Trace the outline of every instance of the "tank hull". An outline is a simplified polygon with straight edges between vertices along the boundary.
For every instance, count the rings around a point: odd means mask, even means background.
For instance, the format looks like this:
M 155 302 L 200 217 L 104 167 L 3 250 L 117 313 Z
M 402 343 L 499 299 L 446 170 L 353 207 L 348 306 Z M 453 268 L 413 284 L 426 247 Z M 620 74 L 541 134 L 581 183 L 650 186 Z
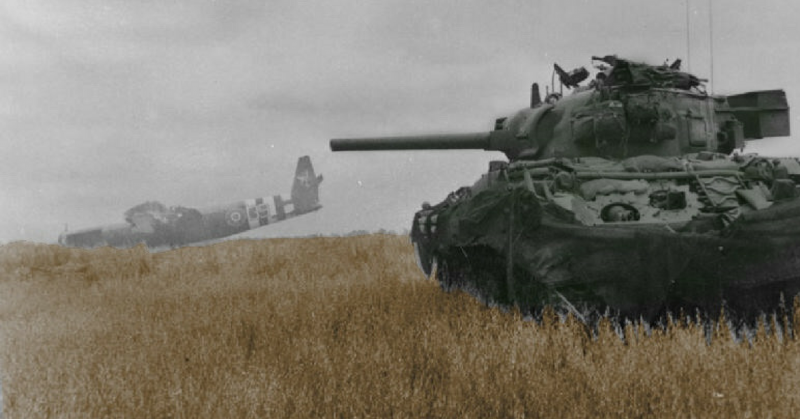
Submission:
M 784 199 L 758 211 L 744 203 L 727 213 L 705 213 L 689 204 L 676 212 L 684 212 L 673 221 L 656 222 L 656 216 L 646 219 L 647 208 L 641 208 L 639 221 L 595 222 L 564 208 L 554 194 L 538 193 L 532 175 L 521 176 L 528 180 L 513 182 L 514 174 L 508 169 L 500 178 L 513 179 L 463 189 L 435 207 L 424 209 L 415 215 L 411 238 L 417 248 L 423 271 L 431 275 L 435 264 L 435 278 L 447 289 L 464 289 L 486 302 L 518 307 L 526 312 L 534 312 L 548 305 L 556 306 L 581 316 L 609 310 L 627 317 L 653 319 L 669 311 L 702 312 L 717 316 L 723 307 L 726 312 L 749 316 L 781 307 L 781 301 L 790 303 L 800 290 L 800 198 Z M 636 197 L 634 192 L 612 193 L 604 196 L 598 195 L 586 203 L 630 202 L 640 207 L 649 200 Z M 651 179 L 642 195 L 653 194 L 654 185 Z M 682 172 L 675 171 L 664 175 L 681 180 Z M 554 172 L 549 168 L 540 174 L 552 178 Z M 640 175 L 645 178 L 658 178 L 651 171 Z M 547 189 L 547 182 L 537 185 Z

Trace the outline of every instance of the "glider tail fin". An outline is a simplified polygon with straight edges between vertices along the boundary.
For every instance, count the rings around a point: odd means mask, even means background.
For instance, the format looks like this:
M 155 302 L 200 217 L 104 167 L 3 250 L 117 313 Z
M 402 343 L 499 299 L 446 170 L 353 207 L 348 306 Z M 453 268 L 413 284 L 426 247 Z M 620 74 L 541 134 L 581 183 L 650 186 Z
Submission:
M 300 214 L 314 211 L 322 207 L 319 202 L 319 185 L 323 179 L 322 175 L 316 175 L 309 156 L 303 156 L 298 159 L 297 166 L 291 193 L 291 199 L 295 213 Z

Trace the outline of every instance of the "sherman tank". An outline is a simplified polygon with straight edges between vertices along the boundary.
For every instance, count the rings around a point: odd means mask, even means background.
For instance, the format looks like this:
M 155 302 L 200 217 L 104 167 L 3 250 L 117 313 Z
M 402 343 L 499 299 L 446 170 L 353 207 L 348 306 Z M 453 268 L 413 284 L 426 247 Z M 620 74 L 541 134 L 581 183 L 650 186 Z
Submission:
M 789 135 L 789 110 L 784 90 L 763 90 L 731 95 L 709 94 L 702 79 L 680 70 L 680 60 L 656 66 L 612 56 L 592 57 L 594 77 L 584 66 L 567 72 L 556 63 L 543 101 L 538 85 L 533 83 L 529 106 L 508 117 L 498 118 L 489 132 L 442 135 L 330 140 L 332 151 L 439 149 L 478 149 L 504 152 L 507 161 L 490 161 L 488 171 L 471 186 L 459 188 L 436 205 L 424 203 L 413 219 L 410 235 L 421 271 L 436 278 L 446 290 L 462 289 L 489 303 L 518 307 L 526 314 L 550 305 L 582 317 L 599 312 L 649 319 L 682 309 L 688 312 L 756 314 L 788 305 L 800 290 L 800 163 L 797 158 L 775 158 L 743 153 L 746 140 Z

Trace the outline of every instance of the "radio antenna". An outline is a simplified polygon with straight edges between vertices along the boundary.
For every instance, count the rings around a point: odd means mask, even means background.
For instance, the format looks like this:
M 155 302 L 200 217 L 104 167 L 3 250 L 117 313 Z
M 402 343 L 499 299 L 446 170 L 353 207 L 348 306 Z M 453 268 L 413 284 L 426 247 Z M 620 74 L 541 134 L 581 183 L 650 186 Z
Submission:
M 685 16 L 686 44 L 686 56 L 687 72 L 691 73 L 690 47 L 690 10 L 689 6 L 690 0 L 685 0 Z
M 709 32 L 709 44 L 710 66 L 710 71 L 709 90 L 712 95 L 714 91 L 713 89 L 714 75 L 714 62 L 713 43 L 714 39 L 713 34 L 713 0 L 708 0 Z

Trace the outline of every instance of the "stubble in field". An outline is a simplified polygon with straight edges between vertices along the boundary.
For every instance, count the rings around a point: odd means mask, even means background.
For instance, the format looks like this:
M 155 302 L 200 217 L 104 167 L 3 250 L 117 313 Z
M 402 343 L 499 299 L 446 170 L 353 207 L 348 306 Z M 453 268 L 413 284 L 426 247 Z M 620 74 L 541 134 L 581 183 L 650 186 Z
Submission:
M 699 325 L 679 325 L 646 336 L 641 327 L 627 326 L 625 342 L 602 323 L 595 338 L 571 318 L 562 323 L 547 314 L 541 324 L 523 319 L 517 312 L 485 307 L 468 295 L 442 292 L 435 282 L 420 277 L 407 238 L 388 234 L 352 237 L 235 241 L 152 254 L 143 248 L 82 250 L 20 243 L 0 247 L 0 370 L 7 418 L 58 417 L 137 417 L 170 418 L 227 417 L 728 417 L 793 417 L 800 409 L 800 351 L 797 340 L 759 330 L 752 344 L 735 342 L 723 326 L 709 345 Z

